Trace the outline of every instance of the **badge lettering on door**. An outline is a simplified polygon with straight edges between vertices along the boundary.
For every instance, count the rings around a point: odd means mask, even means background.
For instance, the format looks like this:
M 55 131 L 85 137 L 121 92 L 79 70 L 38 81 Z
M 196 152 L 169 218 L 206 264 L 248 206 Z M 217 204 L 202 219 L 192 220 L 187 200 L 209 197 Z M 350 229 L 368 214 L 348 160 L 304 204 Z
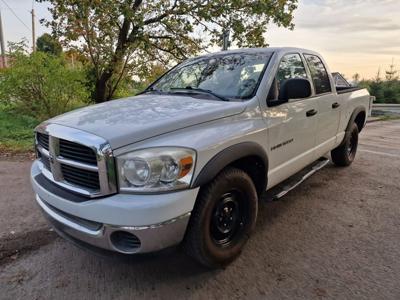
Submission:
M 293 137 L 292 139 L 286 141 L 272 147 L 271 146 L 271 151 L 275 150 L 288 144 L 293 142 L 294 141 Z

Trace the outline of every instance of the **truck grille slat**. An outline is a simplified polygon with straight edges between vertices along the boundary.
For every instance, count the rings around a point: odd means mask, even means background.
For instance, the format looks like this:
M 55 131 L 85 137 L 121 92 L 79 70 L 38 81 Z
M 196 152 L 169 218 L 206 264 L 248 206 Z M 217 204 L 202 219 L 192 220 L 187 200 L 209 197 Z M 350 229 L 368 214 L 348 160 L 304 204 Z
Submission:
M 81 147 L 79 144 L 75 144 L 78 146 L 74 146 L 66 143 L 66 141 L 63 141 L 61 146 L 62 146 L 63 149 L 68 150 L 76 151 L 78 149 L 83 153 L 91 154 L 92 156 L 93 152 L 90 148 L 85 147 Z
M 60 153 L 60 155 L 61 157 L 69 159 L 80 162 L 85 163 L 92 165 L 97 165 L 95 161 L 92 158 L 84 156 L 85 155 L 76 156 L 78 155 L 67 152 L 64 151 Z
M 62 146 L 62 151 L 74 153 L 76 153 L 78 149 L 67 146 L 69 147 L 67 147 L 63 145 Z M 92 151 L 88 151 L 80 150 L 79 148 L 80 154 L 85 155 L 89 157 L 93 157 L 94 153 Z
M 61 165 L 61 169 L 63 174 L 64 180 L 73 184 L 77 184 L 78 185 L 87 187 L 96 190 L 100 188 L 98 173 L 69 166 L 65 165 Z
M 87 163 L 95 165 L 97 165 L 97 158 L 95 153 L 91 148 L 75 143 L 60 139 L 60 156 L 80 162 Z
M 60 152 L 61 155 L 61 153 L 73 156 L 82 157 L 81 156 L 86 158 L 87 159 L 92 160 L 96 159 L 93 157 L 93 154 L 83 152 L 79 153 L 79 156 L 78 156 L 77 151 L 66 149 L 62 149 Z

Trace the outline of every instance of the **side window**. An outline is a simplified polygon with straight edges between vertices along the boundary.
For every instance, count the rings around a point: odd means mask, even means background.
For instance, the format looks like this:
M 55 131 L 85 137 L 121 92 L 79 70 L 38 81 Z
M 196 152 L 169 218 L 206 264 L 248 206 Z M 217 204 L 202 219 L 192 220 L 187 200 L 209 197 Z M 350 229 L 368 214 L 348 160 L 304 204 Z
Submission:
M 316 94 L 321 94 L 329 92 L 331 92 L 331 87 L 329 77 L 325 67 L 322 61 L 318 56 L 305 54 L 305 57 L 310 70 L 315 89 Z
M 339 73 L 332 73 L 332 76 L 334 80 L 336 87 L 351 87 L 351 86 L 343 76 Z
M 307 74 L 302 60 L 299 54 L 288 54 L 283 57 L 279 65 L 278 70 L 273 83 L 269 92 L 267 99 L 269 101 L 274 101 L 279 99 L 280 97 L 279 93 L 281 85 L 288 79 L 299 78 L 308 79 Z
M 284 56 L 280 63 L 276 79 L 277 79 L 279 88 L 283 81 L 294 78 L 302 78 L 307 79 L 307 74 L 303 63 L 299 54 L 289 54 L 285 56 Z

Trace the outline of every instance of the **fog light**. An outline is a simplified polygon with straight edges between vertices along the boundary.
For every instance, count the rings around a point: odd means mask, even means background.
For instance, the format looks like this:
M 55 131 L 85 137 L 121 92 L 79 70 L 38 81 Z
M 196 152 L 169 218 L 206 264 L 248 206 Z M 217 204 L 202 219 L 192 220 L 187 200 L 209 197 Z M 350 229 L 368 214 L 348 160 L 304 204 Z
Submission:
M 111 234 L 110 239 L 112 244 L 116 250 L 122 253 L 129 254 L 131 254 L 137 252 L 141 245 L 139 238 L 135 236 L 135 235 L 128 232 L 122 231 L 116 231 Z

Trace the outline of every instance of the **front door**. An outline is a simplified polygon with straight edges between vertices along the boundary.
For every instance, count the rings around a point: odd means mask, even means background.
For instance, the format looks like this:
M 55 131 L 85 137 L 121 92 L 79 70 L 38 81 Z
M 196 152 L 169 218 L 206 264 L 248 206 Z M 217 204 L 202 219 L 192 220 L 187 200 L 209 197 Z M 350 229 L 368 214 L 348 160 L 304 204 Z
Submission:
M 268 176 L 269 180 L 268 185 L 268 189 L 297 172 L 313 161 L 315 159 L 314 150 L 316 138 L 318 99 L 311 97 L 306 99 L 290 100 L 288 102 L 280 105 L 267 108 L 265 112 L 268 130 L 269 151 L 269 171 Z M 292 78 L 302 78 L 309 79 L 302 58 L 298 53 L 285 55 L 281 61 L 279 67 L 272 90 L 279 91 L 279 88 L 283 81 Z M 275 96 L 271 92 L 269 98 L 270 102 L 275 97 L 279 98 L 278 91 Z

